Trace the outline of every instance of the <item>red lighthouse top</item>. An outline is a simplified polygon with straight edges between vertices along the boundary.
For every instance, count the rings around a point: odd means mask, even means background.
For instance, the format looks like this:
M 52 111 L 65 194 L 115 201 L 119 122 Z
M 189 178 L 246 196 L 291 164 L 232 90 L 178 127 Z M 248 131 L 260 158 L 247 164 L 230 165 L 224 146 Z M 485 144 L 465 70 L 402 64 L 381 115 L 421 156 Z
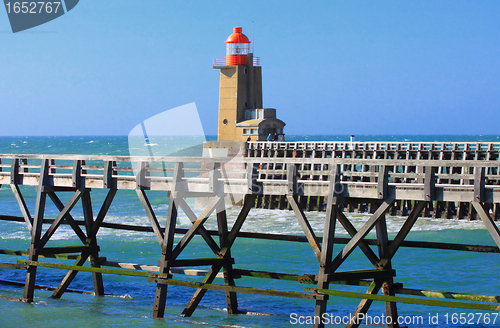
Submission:
M 225 43 L 250 43 L 250 42 L 245 34 L 242 33 L 242 28 L 240 27 L 234 27 L 234 33 L 229 36 Z
M 247 65 L 247 55 L 249 52 L 249 46 L 250 42 L 247 37 L 247 36 L 242 33 L 242 27 L 234 27 L 234 33 L 229 36 L 225 42 L 226 44 L 226 65 Z

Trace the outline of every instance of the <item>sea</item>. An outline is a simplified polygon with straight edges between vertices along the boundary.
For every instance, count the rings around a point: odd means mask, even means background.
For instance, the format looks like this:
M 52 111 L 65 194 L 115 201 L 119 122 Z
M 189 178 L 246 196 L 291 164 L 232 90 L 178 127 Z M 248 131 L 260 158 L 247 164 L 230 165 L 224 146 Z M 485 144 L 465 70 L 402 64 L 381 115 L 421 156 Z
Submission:
M 208 291 L 192 317 L 180 317 L 181 313 L 193 294 L 193 288 L 169 286 L 165 317 L 160 319 L 152 317 L 155 286 L 145 278 L 103 274 L 106 296 L 68 292 L 59 299 L 52 299 L 50 290 L 36 289 L 34 303 L 30 304 L 9 299 L 23 297 L 23 288 L 4 281 L 24 283 L 26 276 L 25 271 L 0 269 L 0 327 L 265 327 L 309 327 L 314 310 L 314 301 L 308 300 L 246 294 L 238 294 L 238 306 L 247 314 L 227 315 L 224 292 Z M 464 252 L 432 249 L 401 248 L 393 260 L 393 267 L 396 271 L 395 281 L 403 284 L 407 288 L 492 295 L 500 295 L 500 254 Z M 237 238 L 232 250 L 236 268 L 298 274 L 315 274 L 318 270 L 318 263 L 308 243 Z M 54 137 L 0 137 L 0 154 L 81 154 L 129 156 L 128 136 L 58 136 Z M 403 327 L 500 327 L 499 312 L 494 312 L 398 303 L 398 311 Z M 99 254 L 110 261 L 156 265 L 162 251 L 154 234 L 103 228 L 98 233 Z M 496 245 L 481 221 L 475 221 L 420 218 L 408 236 L 407 240 L 489 245 Z M 292 211 L 252 209 L 241 231 L 294 235 L 304 235 Z M 134 191 L 119 190 L 104 222 L 148 226 L 148 220 L 143 208 Z M 460 142 L 500 142 L 500 135 L 424 135 L 418 136 L 358 135 L 355 141 Z M 25 224 L 0 220 L 0 249 L 26 251 L 30 244 L 30 235 Z M 326 327 L 346 327 L 342 323 L 355 309 L 360 300 L 349 298 L 333 297 L 328 302 L 327 315 L 330 320 Z M 302 292 L 307 285 L 285 281 L 245 277 L 236 280 L 236 286 L 242 286 Z M 0 207 L 2 215 L 22 216 L 18 206 L 8 185 L 0 188 Z M 165 224 L 169 198 L 165 192 L 149 192 L 148 196 L 161 224 Z M 210 257 L 214 254 L 200 237 L 195 237 L 182 254 L 184 258 Z M 39 268 L 36 283 L 41 286 L 57 286 L 66 273 L 62 270 Z M 384 327 L 385 303 L 375 301 L 368 312 L 364 327 Z M 80 245 L 68 226 L 60 226 L 48 246 Z M 372 269 L 371 264 L 361 252 L 356 250 L 339 270 Z M 349 141 L 348 135 L 287 135 L 287 141 L 297 140 L 314 141 Z M 72 290 L 93 292 L 92 275 L 81 271 L 70 286 Z M 325 212 L 306 212 L 314 231 L 321 236 Z M 394 237 L 406 218 L 390 215 L 387 220 L 390 238 Z M 36 193 L 33 187 L 20 186 L 29 209 L 34 214 Z M 95 216 L 105 196 L 105 190 L 93 189 L 92 198 Z M 370 216 L 365 214 L 347 213 L 348 217 L 358 230 Z M 331 285 L 330 289 L 365 292 L 367 287 Z M 27 258 L 0 254 L 0 263 L 12 263 Z M 48 199 L 45 218 L 55 218 L 58 212 Z M 232 225 L 239 211 L 238 207 L 229 207 L 228 212 L 229 225 Z M 177 227 L 190 228 L 190 222 L 181 211 Z M 174 274 L 174 279 L 201 281 L 201 277 Z M 42 258 L 42 262 L 73 264 L 73 261 Z M 216 230 L 216 218 L 210 216 L 205 228 Z M 83 219 L 81 207 L 76 206 L 71 213 L 77 219 Z M 336 237 L 348 237 L 339 223 L 336 230 Z M 339 252 L 344 245 L 335 245 L 335 252 Z M 61 193 L 63 202 L 71 196 Z M 215 283 L 223 283 L 222 279 L 216 279 Z

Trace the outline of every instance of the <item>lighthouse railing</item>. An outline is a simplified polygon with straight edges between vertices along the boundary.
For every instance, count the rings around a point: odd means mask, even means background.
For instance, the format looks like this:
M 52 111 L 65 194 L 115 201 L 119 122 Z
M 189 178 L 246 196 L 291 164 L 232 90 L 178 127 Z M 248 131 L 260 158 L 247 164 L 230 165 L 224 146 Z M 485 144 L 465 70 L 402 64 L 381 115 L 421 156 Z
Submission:
M 213 57 L 213 66 L 227 66 L 226 57 Z M 253 57 L 253 65 L 256 66 L 260 66 L 260 57 Z

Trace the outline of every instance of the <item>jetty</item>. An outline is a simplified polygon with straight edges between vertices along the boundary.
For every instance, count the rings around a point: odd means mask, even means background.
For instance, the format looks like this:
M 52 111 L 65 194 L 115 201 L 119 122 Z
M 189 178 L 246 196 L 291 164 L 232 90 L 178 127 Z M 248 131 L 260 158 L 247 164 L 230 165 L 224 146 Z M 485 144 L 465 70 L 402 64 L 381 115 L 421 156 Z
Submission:
M 149 281 L 156 289 L 152 315 L 161 319 L 168 304 L 167 291 L 169 285 L 183 286 L 195 290 L 181 315 L 191 316 L 208 289 L 225 292 L 228 314 L 239 314 L 237 295 L 243 293 L 277 296 L 277 302 L 284 297 L 309 299 L 314 310 L 313 327 L 323 327 L 322 317 L 328 302 L 335 302 L 335 296 L 358 298 L 360 302 L 352 317 L 367 313 L 373 301 L 385 302 L 386 315 L 391 318 L 390 327 L 399 327 L 397 303 L 407 303 L 491 311 L 500 311 L 500 296 L 442 292 L 408 288 L 395 280 L 396 270 L 391 261 L 401 247 L 441 249 L 464 252 L 500 252 L 500 232 L 495 222 L 499 215 L 500 191 L 500 143 L 280 142 L 248 142 L 243 156 L 227 157 L 139 157 L 115 156 L 0 154 L 0 188 L 10 188 L 19 205 L 19 216 L 0 215 L 1 220 L 22 222 L 32 237 L 26 250 L 1 249 L 0 269 L 26 270 L 23 301 L 32 302 L 34 298 L 38 266 L 68 272 L 60 284 L 54 287 L 53 298 L 61 298 L 79 271 L 92 272 L 95 295 L 104 295 L 105 285 L 103 274 L 129 275 Z M 250 267 L 240 267 L 230 250 L 237 238 L 246 238 L 308 243 L 317 262 L 317 272 L 294 273 L 257 271 Z M 416 241 L 407 241 L 406 237 L 418 219 L 430 215 L 446 218 L 478 219 L 484 223 L 496 246 Z M 131 230 L 154 234 L 158 241 L 158 263 L 115 262 L 111 259 L 100 257 L 99 232 L 101 228 Z M 252 214 L 252 207 L 291 209 L 302 229 L 303 235 L 288 235 L 242 232 L 241 227 Z M 107 212 L 121 190 L 135 190 L 150 226 L 135 226 L 106 222 Z M 304 291 L 276 290 L 237 285 L 238 277 L 254 277 L 257 285 L 260 278 L 285 280 L 304 285 Z M 70 225 L 81 246 L 53 247 L 48 245 L 61 224 Z M 201 236 L 214 254 L 211 258 L 185 258 L 183 251 L 196 235 Z M 337 270 L 358 247 L 372 265 L 363 270 L 343 271 Z M 166 222 L 159 221 L 147 195 L 157 192 L 169 193 Z M 392 214 L 404 216 L 406 220 L 392 240 L 388 238 L 387 217 Z M 233 224 L 229 227 L 227 209 L 230 195 L 241 197 L 242 203 Z M 314 231 L 308 220 L 308 210 L 324 211 L 324 223 L 321 231 Z M 31 213 L 20 186 L 36 188 L 35 212 Z M 350 211 L 364 212 L 368 218 L 358 231 L 346 214 Z M 106 190 L 107 194 L 97 213 L 92 213 L 93 193 L 96 189 Z M 46 219 L 44 212 L 47 201 L 53 202 L 60 212 L 55 219 Z M 178 229 L 178 210 L 183 211 L 193 225 L 188 229 Z M 337 290 L 334 285 L 367 286 L 366 293 Z M 187 200 L 194 198 L 207 205 L 198 215 Z M 337 238 L 334 233 L 338 222 L 351 238 Z M 218 230 L 208 230 L 204 226 L 207 220 L 216 220 Z M 73 218 L 77 203 L 81 204 L 83 220 Z M 200 275 L 200 281 L 184 280 L 184 275 Z M 358 327 L 362 322 L 353 319 L 345 327 Z M 68 259 L 68 264 L 54 263 L 50 258 Z M 5 260 L 11 256 L 28 256 L 15 262 Z M 67 204 L 61 201 L 60 194 L 71 195 Z M 334 253 L 334 244 L 344 245 L 340 252 Z M 373 229 L 377 238 L 366 238 Z M 222 277 L 223 283 L 215 283 L 216 277 Z M 203 266 L 210 266 L 209 270 L 197 270 Z M 420 263 L 429 267 L 433 263 Z

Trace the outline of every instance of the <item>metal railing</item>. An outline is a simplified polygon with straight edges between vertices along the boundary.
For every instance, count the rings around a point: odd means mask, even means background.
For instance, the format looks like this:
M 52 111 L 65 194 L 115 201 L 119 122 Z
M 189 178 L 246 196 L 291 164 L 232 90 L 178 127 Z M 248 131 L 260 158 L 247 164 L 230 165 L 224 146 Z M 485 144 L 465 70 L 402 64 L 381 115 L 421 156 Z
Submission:
M 226 57 L 213 57 L 213 66 L 227 66 L 226 63 Z M 256 66 L 260 66 L 260 57 L 253 57 L 253 65 Z

